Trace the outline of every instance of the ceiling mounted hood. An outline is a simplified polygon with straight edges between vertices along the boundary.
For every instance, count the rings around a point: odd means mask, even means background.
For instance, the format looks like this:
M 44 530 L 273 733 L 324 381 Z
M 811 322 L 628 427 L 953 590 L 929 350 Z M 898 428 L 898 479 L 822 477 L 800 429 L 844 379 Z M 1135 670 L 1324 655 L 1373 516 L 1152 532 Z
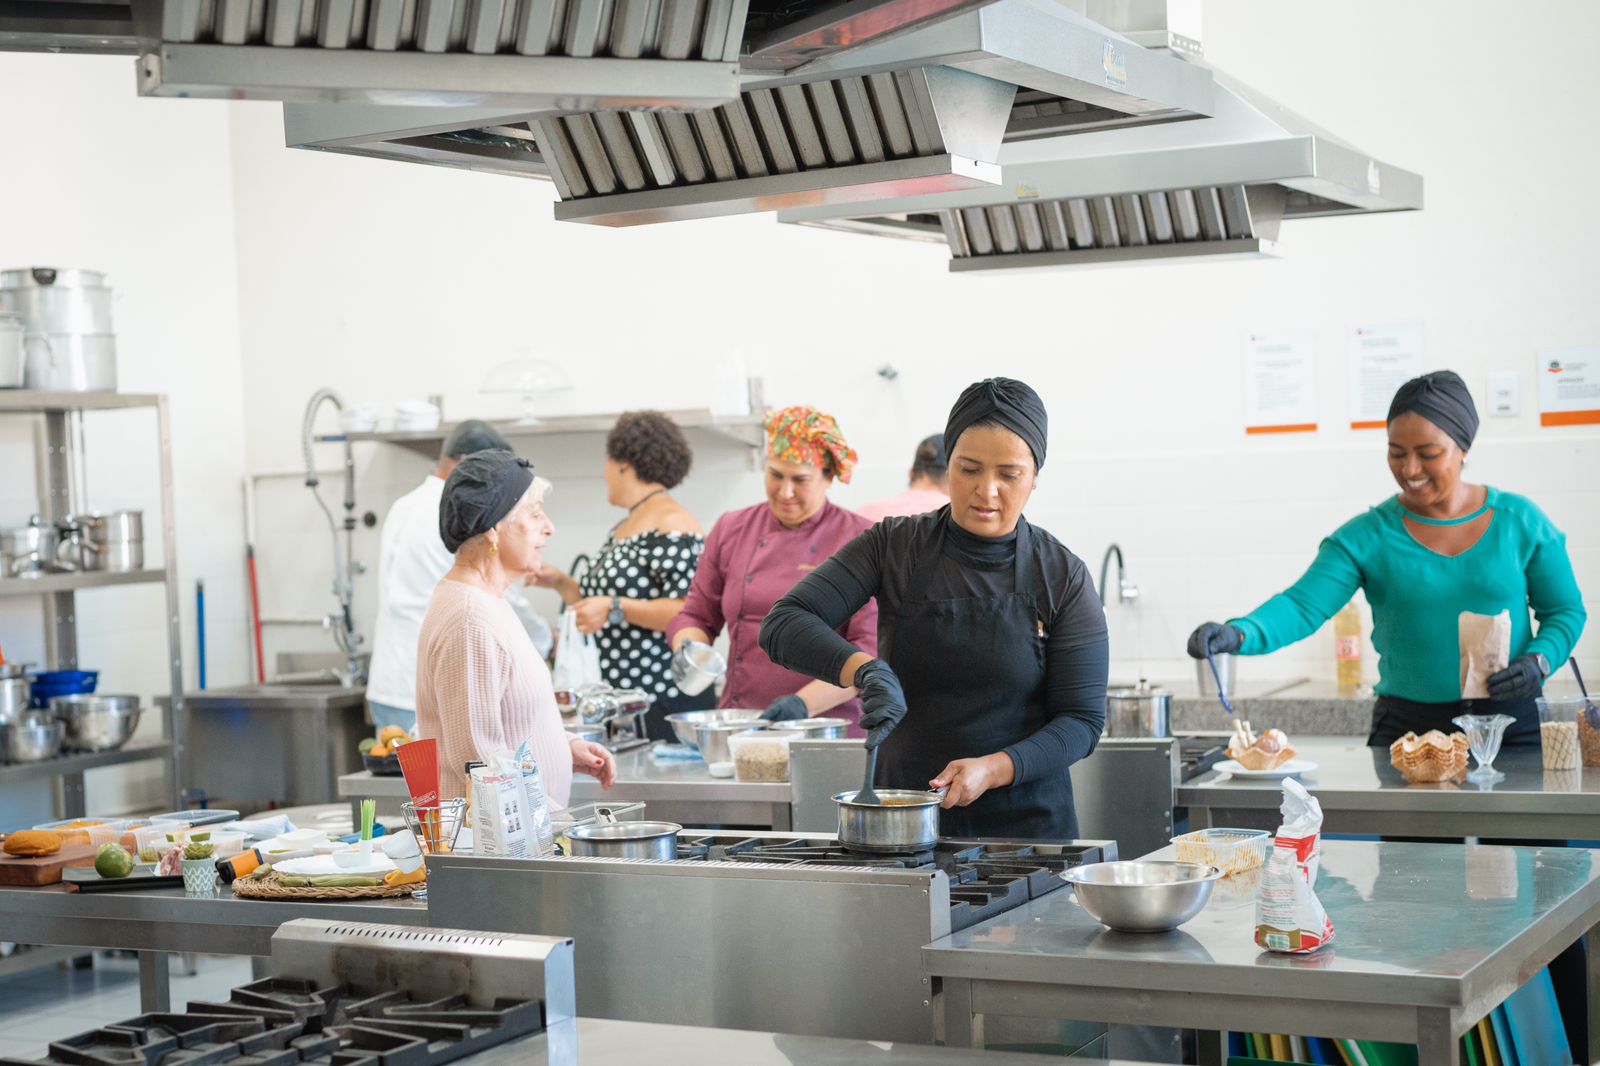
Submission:
M 771 29 L 746 37 L 738 92 L 726 103 L 681 114 L 574 108 L 555 114 L 285 105 L 285 126 L 289 145 L 553 179 L 561 196 L 556 218 L 617 226 L 935 194 L 997 185 L 1000 144 L 1007 140 L 1197 118 L 1212 112 L 1211 72 L 1161 53 L 1149 52 L 1050 0 L 997 0 L 821 55 L 785 72 L 751 68 L 787 50 L 791 59 L 801 54 L 806 34 L 792 29 L 789 45 L 779 46 Z M 761 57 L 750 51 L 752 41 L 769 50 Z
M 874 235 L 935 241 L 948 245 L 951 271 L 1270 255 L 1279 220 L 1419 209 L 1422 205 L 1422 177 L 1368 156 L 1215 70 L 1216 116 L 1198 122 L 1007 144 L 1000 154 L 1005 183 L 999 189 L 881 200 L 846 211 L 821 204 L 780 211 L 779 221 Z

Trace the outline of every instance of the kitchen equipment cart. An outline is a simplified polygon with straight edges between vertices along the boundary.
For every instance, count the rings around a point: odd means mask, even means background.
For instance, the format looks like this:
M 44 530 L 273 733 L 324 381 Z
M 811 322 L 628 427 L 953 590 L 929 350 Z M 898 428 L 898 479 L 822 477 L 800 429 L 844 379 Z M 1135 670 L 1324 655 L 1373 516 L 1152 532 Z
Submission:
M 173 807 L 178 805 L 179 764 L 184 753 L 181 734 L 182 678 L 169 403 L 165 395 L 100 392 L 52 392 L 0 389 L 0 416 L 25 416 L 38 423 L 38 514 L 49 523 L 87 508 L 81 471 L 85 454 L 83 422 L 86 413 L 143 409 L 154 413 L 160 479 L 162 556 L 160 566 L 127 572 L 101 571 L 48 574 L 30 578 L 0 576 L 0 597 L 37 597 L 42 601 L 47 670 L 78 669 L 77 592 L 131 585 L 163 585 L 166 656 L 172 703 L 162 716 L 162 738 L 153 740 L 134 740 L 116 750 L 60 756 L 40 762 L 0 765 L 0 809 L 16 816 L 40 812 L 47 802 L 58 819 L 85 815 L 84 772 L 93 768 L 145 761 L 160 761 Z M 52 787 L 52 782 L 60 782 L 50 800 L 42 801 L 35 791 Z

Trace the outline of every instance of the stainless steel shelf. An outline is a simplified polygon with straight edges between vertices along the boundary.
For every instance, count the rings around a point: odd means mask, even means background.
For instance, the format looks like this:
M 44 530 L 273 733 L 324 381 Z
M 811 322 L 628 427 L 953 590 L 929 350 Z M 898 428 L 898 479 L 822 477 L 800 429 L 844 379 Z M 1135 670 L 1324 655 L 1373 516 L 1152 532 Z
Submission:
M 131 742 L 120 749 L 112 751 L 63 755 L 52 759 L 31 763 L 12 763 L 0 765 L 0 786 L 31 780 L 50 779 L 60 775 L 73 774 L 100 767 L 167 758 L 173 753 L 172 741 L 164 740 Z
M 132 394 L 109 392 L 58 392 L 12 389 L 0 389 L 0 413 L 16 413 L 20 414 L 137 408 L 155 408 L 160 404 L 161 396 L 154 394 Z
M 166 582 L 167 574 L 165 568 L 127 572 L 88 572 L 41 575 L 33 578 L 10 577 L 0 578 L 0 597 L 27 596 L 97 588 L 143 584 L 160 584 Z
M 618 414 L 544 417 L 535 422 L 512 420 L 490 421 L 489 425 L 508 438 L 564 434 L 606 433 L 615 425 Z M 758 414 L 742 416 L 717 416 L 707 410 L 663 411 L 683 429 L 714 432 L 752 446 L 764 444 L 764 416 Z M 441 443 L 458 423 L 450 422 L 428 431 L 383 431 L 328 434 L 317 437 L 318 442 L 377 442 L 409 445 Z

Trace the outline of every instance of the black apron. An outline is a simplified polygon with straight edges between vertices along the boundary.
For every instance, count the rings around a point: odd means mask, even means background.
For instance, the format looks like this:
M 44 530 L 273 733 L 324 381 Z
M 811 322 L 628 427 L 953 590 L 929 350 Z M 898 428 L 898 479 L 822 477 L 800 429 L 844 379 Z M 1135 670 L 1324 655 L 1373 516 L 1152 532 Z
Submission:
M 1033 594 L 1033 564 L 1029 528 L 1023 519 L 1018 522 L 1012 594 L 941 600 L 910 598 L 925 593 L 942 558 L 946 513 L 930 556 L 919 565 L 892 628 L 879 626 L 888 646 L 879 651 L 901 680 L 909 712 L 881 747 L 875 785 L 924 790 L 951 760 L 992 755 L 1032 734 L 1049 722 L 1044 700 L 1047 632 Z M 991 789 L 968 806 L 941 811 L 940 832 L 945 837 L 995 837 L 1033 839 L 1072 839 L 1078 834 L 1069 773 L 1063 770 L 1036 781 Z
M 1474 714 L 1479 715 L 1506 714 L 1517 720 L 1506 729 L 1502 739 L 1502 746 L 1535 745 L 1541 742 L 1537 705 L 1533 699 L 1500 701 L 1483 699 L 1428 703 L 1379 694 L 1373 707 L 1371 729 L 1368 740 L 1368 747 L 1387 748 L 1407 732 L 1422 734 L 1435 728 L 1448 735 L 1461 730 L 1451 721 L 1456 716 Z

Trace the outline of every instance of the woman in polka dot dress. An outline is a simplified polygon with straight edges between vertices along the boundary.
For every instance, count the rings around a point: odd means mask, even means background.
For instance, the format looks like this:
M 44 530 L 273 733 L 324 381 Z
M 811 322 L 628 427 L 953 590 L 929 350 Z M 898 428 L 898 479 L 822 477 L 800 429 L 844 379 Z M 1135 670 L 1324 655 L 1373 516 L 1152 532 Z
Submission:
M 677 711 L 708 709 L 715 705 L 714 691 L 686 697 L 675 687 L 670 669 L 671 653 L 663 632 L 682 608 L 705 546 L 701 528 L 692 514 L 668 494 L 689 472 L 693 455 L 679 427 L 666 416 L 652 411 L 623 413 L 607 437 L 605 473 L 609 502 L 629 512 L 609 535 L 580 580 L 547 565 L 535 578 L 538 585 L 557 590 L 575 613 L 579 632 L 597 637 L 603 679 L 614 687 L 644 690 L 656 696 L 645 723 L 651 739 L 674 740 L 666 715 Z

